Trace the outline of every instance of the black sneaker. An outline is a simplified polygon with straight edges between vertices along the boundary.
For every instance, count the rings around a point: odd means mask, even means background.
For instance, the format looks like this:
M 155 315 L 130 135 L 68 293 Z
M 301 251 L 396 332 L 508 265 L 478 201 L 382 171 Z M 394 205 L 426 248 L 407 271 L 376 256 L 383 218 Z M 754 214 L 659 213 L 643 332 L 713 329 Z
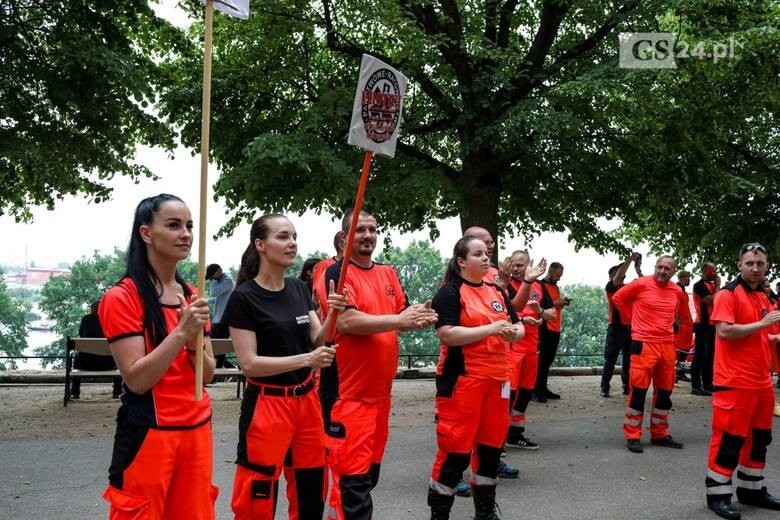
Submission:
M 599 395 L 604 398 L 611 398 L 611 396 L 608 390 L 606 391 L 604 391 L 602 390 Z
M 692 395 L 699 396 L 712 396 L 711 392 L 702 388 L 692 388 L 691 393 Z
M 533 399 L 535 401 L 540 403 L 544 403 L 548 402 L 548 400 L 546 396 L 542 394 L 534 394 Z
M 684 444 L 675 440 L 670 436 L 661 438 L 651 439 L 651 444 L 653 445 L 671 448 L 678 449 L 682 449 L 684 446 Z
M 558 400 L 562 397 L 560 395 L 549 390 L 545 390 L 545 396 L 549 399 Z
M 539 445 L 528 439 L 522 434 L 519 434 L 512 442 L 508 441 L 504 444 L 508 447 L 530 450 L 539 450 Z

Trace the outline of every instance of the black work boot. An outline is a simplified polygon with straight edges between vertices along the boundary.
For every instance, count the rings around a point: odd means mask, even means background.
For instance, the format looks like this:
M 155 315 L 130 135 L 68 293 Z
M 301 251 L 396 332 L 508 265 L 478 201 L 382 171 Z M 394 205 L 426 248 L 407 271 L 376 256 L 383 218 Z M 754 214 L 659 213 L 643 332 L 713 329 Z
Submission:
M 496 486 L 473 486 L 473 497 L 475 508 L 475 514 L 472 520 L 501 520 L 497 513 L 498 509 L 495 502 Z
M 454 501 L 454 496 L 451 496 L 440 494 L 429 488 L 428 493 L 428 504 L 431 509 L 431 513 L 430 520 L 449 520 L 450 511 Z
M 707 495 L 707 502 L 708 508 L 714 512 L 718 516 L 727 520 L 741 520 L 741 515 L 734 507 L 731 501 L 731 494 L 727 495 Z
M 759 490 L 737 487 L 736 493 L 738 501 L 743 504 L 773 510 L 780 510 L 780 500 L 768 493 L 765 486 Z

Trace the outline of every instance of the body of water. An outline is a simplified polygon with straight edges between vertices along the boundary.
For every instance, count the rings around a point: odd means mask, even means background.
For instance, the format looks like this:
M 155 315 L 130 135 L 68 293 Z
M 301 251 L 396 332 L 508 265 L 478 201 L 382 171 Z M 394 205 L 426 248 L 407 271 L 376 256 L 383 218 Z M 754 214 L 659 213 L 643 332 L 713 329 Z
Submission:
M 49 344 L 59 339 L 60 338 L 59 334 L 49 331 L 33 330 L 28 330 L 27 339 L 28 348 L 22 353 L 25 355 L 31 356 L 35 355 L 35 349 Z M 21 360 L 17 361 L 17 368 L 19 369 L 42 370 L 41 359 L 29 359 L 27 360 Z

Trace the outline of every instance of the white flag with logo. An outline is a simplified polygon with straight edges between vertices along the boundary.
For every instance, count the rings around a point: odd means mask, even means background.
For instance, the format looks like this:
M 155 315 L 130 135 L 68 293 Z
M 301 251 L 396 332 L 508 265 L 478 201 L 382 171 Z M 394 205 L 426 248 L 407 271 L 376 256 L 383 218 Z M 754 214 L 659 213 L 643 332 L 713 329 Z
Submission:
M 214 0 L 214 9 L 222 12 L 234 17 L 242 19 L 247 19 L 249 15 L 249 0 Z M 201 2 L 205 4 L 205 0 Z
M 403 74 L 374 57 L 363 54 L 350 127 L 348 143 L 387 157 L 394 157 L 403 104 L 403 98 L 408 80 Z

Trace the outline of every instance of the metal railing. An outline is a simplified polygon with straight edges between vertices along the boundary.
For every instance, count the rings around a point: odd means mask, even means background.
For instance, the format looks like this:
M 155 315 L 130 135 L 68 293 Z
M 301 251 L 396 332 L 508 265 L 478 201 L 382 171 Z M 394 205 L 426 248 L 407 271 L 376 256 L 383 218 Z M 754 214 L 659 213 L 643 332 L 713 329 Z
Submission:
M 556 361 L 552 364 L 555 367 L 575 366 L 582 367 L 597 367 L 603 365 L 603 354 L 562 354 L 558 353 L 556 357 Z M 399 354 L 399 367 L 405 367 L 406 369 L 421 368 L 427 368 L 434 367 L 438 360 L 439 354 Z M 584 364 L 580 363 L 575 365 L 568 365 L 560 362 L 563 359 L 569 358 L 591 358 L 589 362 Z M 415 363 L 415 360 L 430 360 L 423 363 L 419 362 Z

